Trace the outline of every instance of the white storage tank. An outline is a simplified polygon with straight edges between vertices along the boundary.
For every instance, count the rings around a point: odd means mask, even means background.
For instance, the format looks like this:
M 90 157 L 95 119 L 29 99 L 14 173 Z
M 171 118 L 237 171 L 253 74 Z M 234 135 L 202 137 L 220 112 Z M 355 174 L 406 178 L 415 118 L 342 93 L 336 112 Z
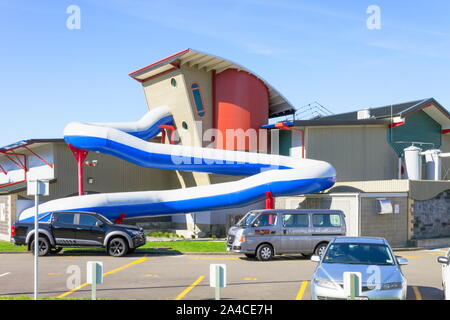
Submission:
M 411 180 L 421 180 L 421 149 L 412 145 L 404 150 L 405 161 L 407 178 Z
M 423 153 L 425 156 L 426 167 L 427 173 L 427 179 L 432 180 L 441 180 L 441 161 L 440 157 L 441 153 L 441 150 L 436 149 L 432 149 L 424 152 Z

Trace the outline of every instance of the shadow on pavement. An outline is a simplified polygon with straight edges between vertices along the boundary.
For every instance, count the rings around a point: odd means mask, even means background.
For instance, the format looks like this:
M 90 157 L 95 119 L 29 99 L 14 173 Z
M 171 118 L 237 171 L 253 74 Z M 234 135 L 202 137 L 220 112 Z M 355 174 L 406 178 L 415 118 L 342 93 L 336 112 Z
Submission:
M 443 300 L 443 291 L 444 290 L 433 287 L 423 286 L 415 286 L 411 285 L 413 286 L 408 286 L 407 295 L 407 300 Z M 415 287 L 416 289 L 413 288 Z
M 73 256 L 109 256 L 106 251 L 101 249 L 95 250 L 70 249 L 69 249 L 67 249 L 58 254 L 50 255 L 48 256 L 58 257 L 58 256 L 62 257 Z M 158 256 L 166 256 L 183 255 L 183 253 L 179 251 L 174 250 L 148 249 L 139 249 L 135 251 L 124 256 L 125 257 L 139 257 L 143 255 L 148 254 Z

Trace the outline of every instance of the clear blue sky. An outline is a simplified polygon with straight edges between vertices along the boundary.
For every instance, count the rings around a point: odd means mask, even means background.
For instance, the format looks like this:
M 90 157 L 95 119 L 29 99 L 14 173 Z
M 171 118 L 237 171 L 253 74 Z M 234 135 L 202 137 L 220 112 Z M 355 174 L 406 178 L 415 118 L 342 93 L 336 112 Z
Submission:
M 139 0 L 0 0 L 0 100 L 1 120 L 0 147 L 27 138 L 62 138 L 63 127 L 70 121 L 134 121 L 147 112 L 142 87 L 128 76 L 129 72 L 186 48 L 191 48 L 223 57 L 243 65 L 265 78 L 298 108 L 315 100 L 336 113 L 429 97 L 433 97 L 450 110 L 450 0 L 415 1 L 399 0 L 339 0 L 231 0 L 161 1 Z M 81 8 L 81 30 L 66 29 L 67 7 L 73 4 Z M 381 30 L 369 30 L 366 26 L 368 5 L 378 5 L 381 9 Z

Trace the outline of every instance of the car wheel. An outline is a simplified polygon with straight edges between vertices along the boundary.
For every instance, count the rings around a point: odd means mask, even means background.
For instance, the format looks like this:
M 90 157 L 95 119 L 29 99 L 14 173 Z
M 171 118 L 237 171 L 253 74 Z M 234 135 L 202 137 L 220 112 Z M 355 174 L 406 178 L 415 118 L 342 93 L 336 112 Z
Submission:
M 128 250 L 128 245 L 124 239 L 122 238 L 117 237 L 110 240 L 108 246 L 108 254 L 112 256 L 119 257 L 121 257 L 127 254 Z
M 245 254 L 246 257 L 250 259 L 253 259 L 257 256 L 254 254 Z
M 61 247 L 57 247 L 59 248 L 51 248 L 50 250 L 50 254 L 57 254 L 62 251 L 63 248 Z
M 315 255 L 322 256 L 325 252 L 325 250 L 328 245 L 328 243 L 322 243 L 318 245 L 315 250 Z
M 43 256 L 47 255 L 50 251 L 50 244 L 46 237 L 39 237 L 38 240 L 38 254 L 39 256 Z M 34 253 L 35 245 L 35 241 L 33 238 L 33 240 L 31 243 L 31 250 L 34 256 L 35 252 Z
M 267 261 L 271 260 L 274 254 L 274 251 L 271 245 L 267 244 L 264 244 L 259 247 L 258 246 L 256 257 L 257 255 L 258 260 L 263 261 Z

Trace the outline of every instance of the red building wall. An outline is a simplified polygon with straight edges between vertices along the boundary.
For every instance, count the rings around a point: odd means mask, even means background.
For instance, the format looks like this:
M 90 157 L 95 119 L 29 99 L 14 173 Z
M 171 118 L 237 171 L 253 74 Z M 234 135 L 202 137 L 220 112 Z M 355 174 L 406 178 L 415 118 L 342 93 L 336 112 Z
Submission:
M 223 149 L 236 150 L 240 149 L 248 151 L 250 147 L 250 142 L 246 138 L 244 149 L 238 147 L 237 138 L 232 141 L 226 141 L 226 129 L 242 129 L 245 131 L 249 129 L 255 129 L 257 134 L 260 126 L 268 123 L 269 107 L 269 97 L 268 90 L 264 83 L 256 77 L 244 71 L 239 71 L 235 69 L 228 69 L 214 76 L 215 100 L 215 122 L 217 129 L 221 131 L 223 137 L 222 141 L 217 141 L 217 148 Z

